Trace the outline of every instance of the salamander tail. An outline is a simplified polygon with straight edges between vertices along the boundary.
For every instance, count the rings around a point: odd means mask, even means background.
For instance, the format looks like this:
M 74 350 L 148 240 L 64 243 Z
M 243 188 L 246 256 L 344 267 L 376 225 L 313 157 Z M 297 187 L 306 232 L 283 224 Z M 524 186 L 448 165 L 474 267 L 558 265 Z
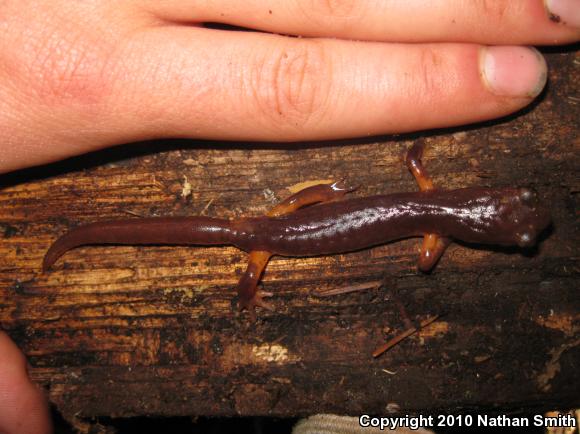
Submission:
M 77 227 L 68 232 L 55 241 L 45 255 L 42 267 L 43 271 L 47 271 L 67 251 L 79 246 L 88 245 L 114 244 L 123 245 L 227 245 L 232 244 L 232 235 L 231 224 L 229 220 L 206 217 L 170 217 L 166 218 L 152 218 L 117 220 L 99 222 Z

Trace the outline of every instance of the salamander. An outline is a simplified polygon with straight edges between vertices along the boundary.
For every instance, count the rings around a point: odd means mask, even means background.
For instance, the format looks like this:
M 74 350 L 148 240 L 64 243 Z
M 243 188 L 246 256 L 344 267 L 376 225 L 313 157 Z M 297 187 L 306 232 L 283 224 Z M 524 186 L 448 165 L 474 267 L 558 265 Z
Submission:
M 419 185 L 419 192 L 401 193 L 344 199 L 344 195 L 354 190 L 342 181 L 331 184 L 320 184 L 304 189 L 284 200 L 263 216 L 229 220 L 202 216 L 145 218 L 103 221 L 77 227 L 57 239 L 48 250 L 43 260 L 43 270 L 48 270 L 67 250 L 84 245 L 108 244 L 151 245 L 232 245 L 250 253 L 248 265 L 237 286 L 240 309 L 249 309 L 252 316 L 255 306 L 272 309 L 272 305 L 265 300 L 271 293 L 258 289 L 259 280 L 270 258 L 274 255 L 297 257 L 334 254 L 352 251 L 410 237 L 423 237 L 418 265 L 420 270 L 429 271 L 436 264 L 450 242 L 454 240 L 480 244 L 528 247 L 535 245 L 539 234 L 550 224 L 551 218 L 547 207 L 541 204 L 537 194 L 529 188 L 491 188 L 473 187 L 450 190 L 436 189 L 422 163 L 423 143 L 417 141 L 408 152 L 404 160 Z

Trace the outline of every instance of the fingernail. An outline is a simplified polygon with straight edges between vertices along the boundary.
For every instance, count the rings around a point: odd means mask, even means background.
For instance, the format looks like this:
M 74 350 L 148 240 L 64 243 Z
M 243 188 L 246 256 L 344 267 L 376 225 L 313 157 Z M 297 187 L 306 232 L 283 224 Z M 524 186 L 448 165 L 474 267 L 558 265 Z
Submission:
M 546 84 L 547 76 L 547 66 L 543 57 L 536 49 L 529 47 L 494 46 L 483 48 L 480 60 L 480 66 L 485 84 L 492 93 L 502 96 L 523 97 L 535 97 L 540 93 Z
M 580 2 L 577 0 L 545 0 L 545 5 L 548 13 L 549 19 L 555 22 L 574 27 L 580 28 Z

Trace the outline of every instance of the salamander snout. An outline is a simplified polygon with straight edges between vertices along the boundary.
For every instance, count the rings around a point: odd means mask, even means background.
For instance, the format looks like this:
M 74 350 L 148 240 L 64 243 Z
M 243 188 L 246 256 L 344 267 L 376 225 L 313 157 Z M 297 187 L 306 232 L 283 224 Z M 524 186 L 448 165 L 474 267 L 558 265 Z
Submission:
M 550 224 L 551 220 L 550 214 L 548 208 L 541 203 L 537 194 L 534 190 L 527 188 L 522 188 L 516 190 L 510 201 L 510 212 L 508 224 L 513 225 L 513 234 L 515 238 L 515 243 L 521 247 L 532 247 L 536 242 L 537 236 Z

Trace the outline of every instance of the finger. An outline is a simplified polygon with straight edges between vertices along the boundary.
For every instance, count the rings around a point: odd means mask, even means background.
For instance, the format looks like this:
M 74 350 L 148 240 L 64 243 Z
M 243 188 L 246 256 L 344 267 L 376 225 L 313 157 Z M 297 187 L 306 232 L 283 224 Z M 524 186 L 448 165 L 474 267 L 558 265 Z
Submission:
M 274 1 L 252 0 L 242 2 L 235 0 L 190 1 L 176 0 L 163 1 L 150 0 L 139 4 L 163 19 L 175 21 L 212 22 L 224 23 L 278 33 L 320 37 L 334 37 L 363 40 L 403 42 L 471 42 L 485 44 L 551 44 L 577 41 L 580 36 L 580 7 L 577 0 L 539 0 L 517 1 L 510 0 L 482 1 L 453 0 L 426 2 L 422 0 L 402 1 L 346 0 L 278 0 Z
M 20 101 L 0 122 L 0 131 L 5 131 L 4 153 L 0 158 L 0 172 L 51 161 L 121 143 L 167 137 L 223 140 L 280 141 L 326 140 L 404 132 L 470 123 L 506 115 L 526 105 L 540 92 L 546 81 L 546 64 L 536 51 L 520 47 L 485 47 L 463 44 L 410 45 L 323 39 L 294 38 L 254 32 L 234 32 L 173 25 L 133 30 L 130 37 L 112 45 L 105 55 L 90 52 L 57 50 L 41 56 L 55 57 L 43 61 L 42 81 L 27 80 L 30 101 Z M 35 119 L 34 128 L 14 131 L 13 125 L 30 122 Z M 39 137 L 38 131 L 49 132 Z
M 40 434 L 52 432 L 47 400 L 41 390 L 28 379 L 25 357 L 5 333 L 0 331 L 0 432 L 7 434 Z
M 308 40 L 256 33 L 237 32 L 235 38 L 228 32 L 203 29 L 161 28 L 147 33 L 147 40 L 132 45 L 129 51 L 136 62 L 127 65 L 115 88 L 113 108 L 101 114 L 103 127 L 96 129 L 99 134 L 113 134 L 116 143 L 122 133 L 124 141 L 149 139 L 164 136 L 235 140 L 281 141 L 322 140 L 404 132 L 469 123 L 506 115 L 526 105 L 542 88 L 546 79 L 546 67 L 542 57 L 534 50 L 518 47 L 483 48 L 479 46 L 458 44 L 408 45 L 354 42 L 335 40 Z M 158 75 L 152 74 L 150 64 L 154 65 Z

